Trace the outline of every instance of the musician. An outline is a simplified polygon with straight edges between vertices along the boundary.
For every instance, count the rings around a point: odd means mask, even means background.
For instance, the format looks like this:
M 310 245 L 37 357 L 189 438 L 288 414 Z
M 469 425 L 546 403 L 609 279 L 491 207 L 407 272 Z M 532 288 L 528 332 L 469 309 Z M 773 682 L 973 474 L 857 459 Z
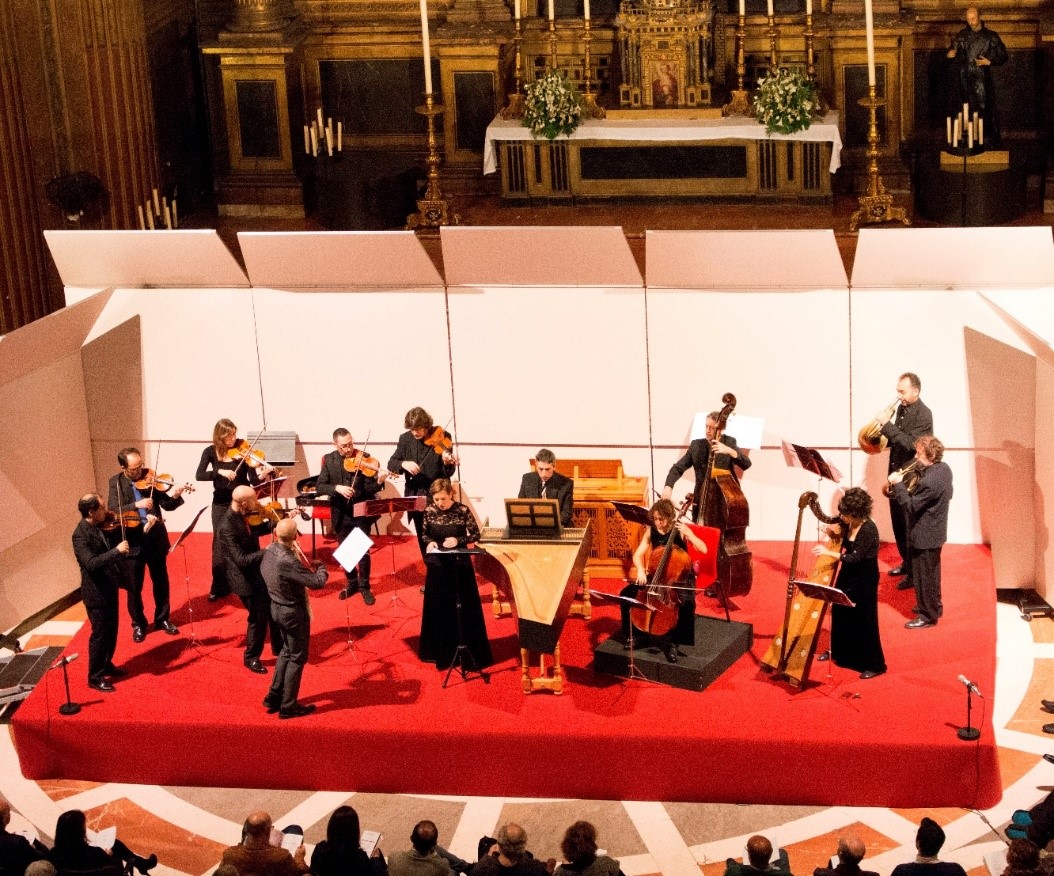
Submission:
M 196 473 L 196 481 L 211 481 L 214 489 L 211 510 L 212 529 L 214 534 L 218 531 L 220 523 L 231 505 L 233 489 L 240 485 L 254 485 L 260 483 L 261 478 L 256 469 L 239 459 L 229 459 L 228 454 L 238 441 L 236 425 L 229 419 L 221 418 L 214 426 L 212 443 L 203 450 Z M 218 539 L 214 535 L 212 547 L 212 581 L 208 598 L 211 603 L 232 593 L 226 574 L 226 561 Z M 261 468 L 265 472 L 274 470 L 265 464 Z
M 811 551 L 817 556 L 828 556 L 841 561 L 836 585 L 855 603 L 854 607 L 833 604 L 831 618 L 831 652 L 819 655 L 819 660 L 832 659 L 838 666 L 859 671 L 861 679 L 869 679 L 885 673 L 886 667 L 879 632 L 877 595 L 879 579 L 878 559 L 879 537 L 878 529 L 871 517 L 873 500 L 865 490 L 853 486 L 839 500 L 838 513 L 846 528 L 839 551 L 830 550 L 823 545 L 815 545 Z
M 133 509 L 140 517 L 140 526 L 126 527 L 125 532 L 129 545 L 130 579 L 128 583 L 127 605 L 133 628 L 133 641 L 139 643 L 145 639 L 147 624 L 142 595 L 146 569 L 149 568 L 154 602 L 154 627 L 170 635 L 178 635 L 178 628 L 170 622 L 170 585 L 167 564 L 170 541 L 161 510 L 172 511 L 184 504 L 183 493 L 187 488 L 184 484 L 165 493 L 153 487 L 141 489 L 135 483 L 142 480 L 146 471 L 139 450 L 131 446 L 119 451 L 117 458 L 123 470 L 109 480 L 108 507 L 117 514 Z
M 370 500 L 381 491 L 389 472 L 385 470 L 366 475 L 361 468 L 353 472 L 346 470 L 345 461 L 354 461 L 360 457 L 365 458 L 365 452 L 356 449 L 350 432 L 345 428 L 338 428 L 333 433 L 333 442 L 336 449 L 324 456 L 316 488 L 316 496 L 329 496 L 333 528 L 339 539 L 344 540 L 355 528 L 367 533 L 377 517 L 353 517 L 353 508 L 356 503 Z M 370 585 L 371 557 L 367 550 L 354 571 L 346 571 L 347 586 L 340 594 L 341 600 L 360 592 L 366 606 L 377 602 Z
M 738 482 L 740 473 L 750 468 L 752 462 L 748 456 L 740 452 L 735 437 L 725 434 L 718 439 L 717 429 L 720 413 L 715 411 L 706 416 L 706 438 L 692 441 L 686 453 L 670 468 L 662 494 L 663 499 L 671 499 L 676 484 L 689 468 L 693 468 L 696 479 L 696 497 L 698 497 L 708 470 L 711 451 L 715 452 L 714 470 L 729 470 Z M 697 509 L 697 513 L 701 513 L 702 509 Z
M 463 549 L 478 542 L 480 535 L 478 526 L 469 508 L 453 500 L 453 488 L 449 479 L 439 478 L 430 487 L 431 501 L 423 513 L 422 532 L 426 548 L 426 578 L 419 651 L 420 659 L 425 662 L 435 662 L 439 670 L 448 670 L 453 663 L 459 642 L 459 628 L 470 659 L 463 667 L 470 669 L 483 669 L 493 662 L 475 573 L 470 557 L 463 554 L 444 555 L 444 551 Z
M 660 499 L 650 508 L 651 525 L 645 532 L 633 556 L 635 581 L 622 589 L 620 595 L 635 598 L 649 585 L 649 574 L 654 574 L 667 543 L 673 538 L 672 552 L 681 552 L 680 562 L 675 565 L 672 554 L 667 562 L 667 569 L 671 570 L 683 564 L 683 570 L 677 579 L 654 582 L 657 586 L 667 586 L 675 600 L 679 600 L 677 622 L 668 635 L 657 639 L 669 662 L 676 663 L 685 653 L 679 646 L 693 646 L 695 627 L 695 579 L 685 543 L 689 542 L 702 553 L 707 553 L 707 546 L 692 530 L 685 521 L 677 521 L 677 510 L 669 499 Z M 624 639 L 628 639 L 630 628 L 630 608 L 622 604 L 622 632 Z
M 918 612 L 917 618 L 904 624 L 909 629 L 920 629 L 935 626 L 942 614 L 940 554 L 942 547 L 946 541 L 949 507 L 953 492 L 953 481 L 951 469 L 943 460 L 944 444 L 932 435 L 925 435 L 916 441 L 915 457 L 919 463 L 920 474 L 914 493 L 909 493 L 903 483 L 903 475 L 898 472 L 891 474 L 892 496 L 912 521 L 909 536 L 909 552 Z
M 118 589 L 121 578 L 121 566 L 131 547 L 125 538 L 112 547 L 100 527 L 107 517 L 107 510 L 98 495 L 93 493 L 83 496 L 77 504 L 81 519 L 72 535 L 73 548 L 81 571 L 81 590 L 90 628 L 88 666 L 88 687 L 104 692 L 112 692 L 116 689 L 107 678 L 122 676 L 126 673 L 114 666 L 113 661 L 117 643 L 119 606 Z
M 307 662 L 310 636 L 310 615 L 306 590 L 324 588 L 328 573 L 321 562 L 313 570 L 297 544 L 297 528 L 294 520 L 284 519 L 275 526 L 276 540 L 265 551 L 261 563 L 261 571 L 271 602 L 271 617 L 281 630 L 282 644 L 272 682 L 264 704 L 270 714 L 277 711 L 280 719 L 290 719 L 305 716 L 315 711 L 315 705 L 299 703 L 298 696 L 304 666 Z
M 448 479 L 454 474 L 458 460 L 450 450 L 436 452 L 436 439 L 450 441 L 451 437 L 445 430 L 437 429 L 430 414 L 421 407 L 414 407 L 408 411 L 404 419 L 404 427 L 408 430 L 400 435 L 396 449 L 388 462 L 387 468 L 391 472 L 406 472 L 404 496 L 409 497 L 430 495 L 430 488 L 435 481 L 442 478 Z M 408 512 L 409 519 L 414 523 L 422 556 L 426 554 L 426 540 L 423 533 L 423 512 Z M 425 443 L 429 439 L 433 444 Z
M 925 435 L 933 435 L 933 420 L 931 411 L 920 399 L 921 381 L 917 374 L 906 372 L 900 376 L 897 386 L 898 403 L 895 413 L 889 408 L 876 415 L 876 422 L 882 425 L 881 432 L 887 439 L 890 452 L 888 472 L 892 474 L 914 459 L 916 440 Z M 889 500 L 891 521 L 895 539 L 901 559 L 901 565 L 890 570 L 890 576 L 905 576 L 897 586 L 904 591 L 913 587 L 908 533 L 911 523 L 900 504 L 891 495 Z
M 272 653 L 279 655 L 281 647 L 281 630 L 271 617 L 271 602 L 260 569 L 264 553 L 260 546 L 260 536 L 272 532 L 273 525 L 268 519 L 252 526 L 248 518 L 262 508 L 253 488 L 247 485 L 241 485 L 233 489 L 231 504 L 221 520 L 215 538 L 225 559 L 227 581 L 248 611 L 246 639 L 243 661 L 246 668 L 255 673 L 266 674 L 266 669 L 259 660 L 270 628 Z
M 546 498 L 557 499 L 559 503 L 561 523 L 562 527 L 570 527 L 572 523 L 574 480 L 555 471 L 556 456 L 551 450 L 542 448 L 535 456 L 535 469 L 523 475 L 517 498 Z

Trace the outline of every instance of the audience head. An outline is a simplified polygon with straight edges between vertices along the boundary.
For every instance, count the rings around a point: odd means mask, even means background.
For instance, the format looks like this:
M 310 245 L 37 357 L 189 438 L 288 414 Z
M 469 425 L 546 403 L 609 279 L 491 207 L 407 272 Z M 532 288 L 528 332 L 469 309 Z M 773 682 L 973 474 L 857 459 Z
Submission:
M 0 827 L 6 828 L 10 822 L 11 812 L 11 808 L 8 801 L 2 797 L 0 797 Z
M 754 868 L 760 870 L 767 870 L 773 851 L 772 843 L 765 837 L 761 835 L 753 835 L 747 842 L 747 849 L 749 864 Z
M 575 865 L 587 865 L 595 859 L 597 851 L 597 831 L 594 825 L 586 821 L 577 821 L 567 828 L 561 844 L 561 850 L 565 860 L 569 863 Z
M 499 829 L 496 837 L 501 855 L 513 862 L 520 861 L 526 857 L 527 834 L 523 827 L 510 821 Z
M 438 829 L 432 821 L 424 820 L 416 824 L 411 834 L 411 843 L 413 847 L 419 854 L 424 855 L 429 853 L 434 849 L 438 842 Z
M 936 857 L 945 842 L 945 833 L 939 824 L 926 816 L 921 822 L 916 837 L 916 846 L 920 855 L 924 857 Z
M 227 863 L 221 863 L 214 872 L 212 876 L 239 876 L 239 872 L 234 865 Z
M 57 871 L 54 865 L 46 859 L 42 859 L 29 864 L 24 872 L 24 876 L 57 876 Z
M 61 814 L 57 820 L 54 839 L 54 848 L 63 849 L 78 845 L 86 841 L 86 817 L 84 812 L 80 810 L 69 810 Z
M 265 811 L 259 810 L 251 813 L 247 818 L 244 824 L 243 835 L 246 840 L 252 840 L 254 845 L 265 846 L 270 844 L 272 826 L 272 817 Z
M 855 835 L 847 835 L 839 838 L 837 853 L 840 861 L 848 865 L 857 865 L 864 857 L 866 853 L 865 845 L 859 837 Z
M 331 844 L 352 849 L 358 848 L 360 844 L 360 826 L 359 817 L 355 809 L 350 806 L 344 805 L 334 810 L 327 825 L 327 841 Z
M 1035 843 L 1028 839 L 1015 839 L 1010 842 L 1007 854 L 1007 865 L 1004 873 L 1018 873 L 1037 870 L 1040 862 L 1039 849 Z

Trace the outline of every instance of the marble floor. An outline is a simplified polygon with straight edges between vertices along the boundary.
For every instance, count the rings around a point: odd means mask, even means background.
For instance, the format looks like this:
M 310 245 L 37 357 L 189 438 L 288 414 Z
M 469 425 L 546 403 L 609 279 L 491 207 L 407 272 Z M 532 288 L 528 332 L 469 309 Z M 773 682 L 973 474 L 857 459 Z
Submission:
M 530 848 L 538 857 L 558 856 L 563 829 L 581 817 L 598 825 L 601 845 L 620 860 L 626 876 L 721 876 L 726 858 L 741 856 L 747 836 L 762 831 L 788 850 L 793 872 L 800 876 L 827 862 L 842 832 L 858 833 L 868 848 L 866 868 L 887 875 L 897 863 L 912 859 L 915 827 L 924 814 L 943 824 L 948 837 L 942 858 L 960 862 L 972 876 L 987 874 L 983 858 L 1002 844 L 994 829 L 1006 824 L 1014 809 L 1030 807 L 1054 787 L 1054 767 L 1041 758 L 1054 744 L 1040 729 L 1051 718 L 1038 708 L 1039 699 L 1054 690 L 1054 622 L 1042 618 L 1026 624 L 1013 606 L 999 604 L 996 692 L 985 691 L 999 745 L 1004 794 L 1001 804 L 985 812 L 955 809 L 911 810 L 869 808 L 667 803 L 655 801 L 599 801 L 361 794 L 357 793 L 144 786 L 71 780 L 34 782 L 21 777 L 9 731 L 0 732 L 0 791 L 14 808 L 13 826 L 31 824 L 47 842 L 60 812 L 72 808 L 85 809 L 92 827 L 118 826 L 118 835 L 136 852 L 158 854 L 157 876 L 211 873 L 225 846 L 237 843 L 245 815 L 256 808 L 270 811 L 277 825 L 302 824 L 309 846 L 324 838 L 328 813 L 345 802 L 358 810 L 364 829 L 380 830 L 385 853 L 408 847 L 411 827 L 423 817 L 436 821 L 442 843 L 464 858 L 473 859 L 478 839 L 509 819 L 526 826 Z M 24 647 L 67 643 L 84 621 L 83 607 L 76 605 L 21 638 Z M 636 770 L 669 768 L 658 751 L 651 763 L 626 764 L 626 788 L 632 790 Z M 282 753 L 260 751 L 260 785 L 266 787 L 267 764 Z M 348 751 L 348 757 L 370 757 L 369 750 Z

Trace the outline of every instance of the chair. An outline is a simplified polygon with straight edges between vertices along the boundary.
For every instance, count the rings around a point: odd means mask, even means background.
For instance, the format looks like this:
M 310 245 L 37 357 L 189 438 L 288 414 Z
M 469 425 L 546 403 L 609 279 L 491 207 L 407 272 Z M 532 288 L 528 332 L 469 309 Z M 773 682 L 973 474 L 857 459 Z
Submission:
M 312 544 L 312 559 L 316 558 L 317 553 L 316 544 L 316 521 L 330 521 L 332 517 L 328 496 L 324 497 L 315 497 L 315 492 L 319 475 L 301 479 L 297 484 L 298 494 L 298 504 L 307 504 L 312 528 L 311 532 Z M 301 497 L 310 497 L 310 502 L 300 502 Z

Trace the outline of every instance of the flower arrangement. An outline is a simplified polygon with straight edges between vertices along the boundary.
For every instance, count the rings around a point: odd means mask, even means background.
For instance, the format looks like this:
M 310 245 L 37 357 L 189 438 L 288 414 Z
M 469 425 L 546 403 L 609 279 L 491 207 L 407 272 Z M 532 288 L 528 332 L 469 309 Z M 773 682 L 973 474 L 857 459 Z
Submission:
M 780 68 L 774 73 L 760 80 L 753 98 L 753 108 L 758 121 L 764 124 L 769 133 L 791 134 L 809 128 L 813 116 L 819 109 L 815 82 L 799 71 Z
M 523 125 L 529 127 L 534 137 L 544 137 L 551 140 L 562 134 L 571 135 L 581 122 L 581 95 L 573 83 L 558 71 L 553 70 L 536 80 L 525 85 L 525 111 Z

